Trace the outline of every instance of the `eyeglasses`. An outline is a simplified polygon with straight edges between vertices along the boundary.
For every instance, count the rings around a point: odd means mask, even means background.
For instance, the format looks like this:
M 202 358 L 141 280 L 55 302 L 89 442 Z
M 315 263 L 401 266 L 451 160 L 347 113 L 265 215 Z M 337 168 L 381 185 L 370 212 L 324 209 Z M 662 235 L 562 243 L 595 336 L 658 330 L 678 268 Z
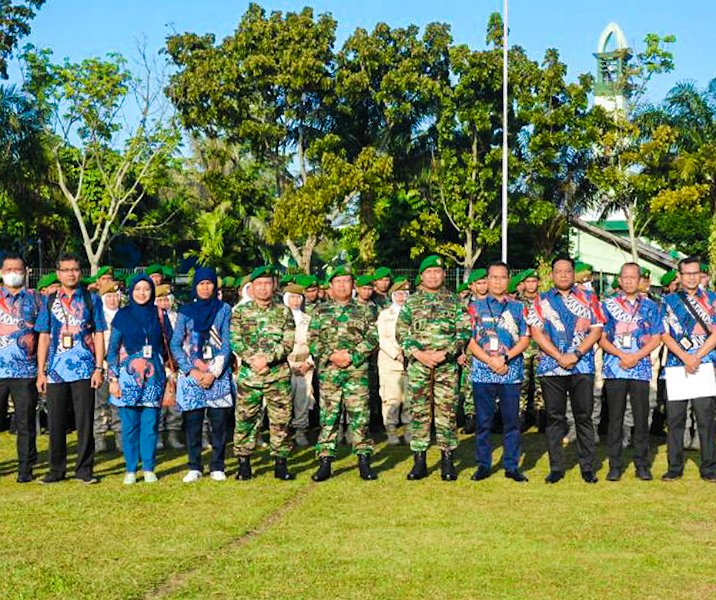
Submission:
M 75 272 L 79 272 L 82 270 L 79 268 L 62 268 L 58 269 L 58 272 L 63 273 Z
M 683 271 L 679 274 L 681 274 L 681 276 L 698 276 L 701 274 L 700 271 L 696 271 L 688 272 Z

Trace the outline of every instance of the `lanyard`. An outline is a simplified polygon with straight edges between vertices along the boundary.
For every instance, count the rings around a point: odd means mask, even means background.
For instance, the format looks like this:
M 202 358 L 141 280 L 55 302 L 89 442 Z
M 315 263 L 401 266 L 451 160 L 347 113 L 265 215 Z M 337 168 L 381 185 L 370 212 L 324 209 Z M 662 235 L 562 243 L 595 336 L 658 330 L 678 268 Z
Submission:
M 508 302 L 506 301 L 502 302 L 502 307 L 500 312 L 496 319 L 491 309 L 490 304 L 490 298 L 495 298 L 491 296 L 487 296 L 489 297 L 485 301 L 489 312 L 494 324 L 494 328 L 496 331 L 503 314 L 507 308 Z M 500 300 L 495 299 L 496 302 Z
M 639 312 L 642 300 L 642 296 L 638 296 L 633 310 L 629 308 L 628 301 L 624 298 L 618 298 L 617 301 L 622 307 L 629 315 L 633 319 Z

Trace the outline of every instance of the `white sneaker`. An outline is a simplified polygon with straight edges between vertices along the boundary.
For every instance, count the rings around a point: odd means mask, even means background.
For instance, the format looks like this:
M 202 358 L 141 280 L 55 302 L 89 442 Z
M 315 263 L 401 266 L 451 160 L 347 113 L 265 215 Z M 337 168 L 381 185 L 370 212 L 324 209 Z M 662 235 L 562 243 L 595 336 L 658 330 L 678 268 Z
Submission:
M 187 474 L 184 476 L 182 481 L 185 483 L 193 483 L 199 480 L 202 476 L 201 471 L 195 470 L 189 470 Z
M 225 471 L 212 471 L 210 474 L 210 478 L 212 481 L 216 481 L 218 482 L 222 481 L 226 481 L 227 478 L 224 472 Z
M 158 479 L 156 475 L 153 471 L 143 471 L 143 478 L 145 483 L 155 483 L 159 480 Z
M 132 472 L 127 472 L 124 477 L 123 482 L 123 484 L 127 485 L 131 485 L 136 483 L 136 473 Z

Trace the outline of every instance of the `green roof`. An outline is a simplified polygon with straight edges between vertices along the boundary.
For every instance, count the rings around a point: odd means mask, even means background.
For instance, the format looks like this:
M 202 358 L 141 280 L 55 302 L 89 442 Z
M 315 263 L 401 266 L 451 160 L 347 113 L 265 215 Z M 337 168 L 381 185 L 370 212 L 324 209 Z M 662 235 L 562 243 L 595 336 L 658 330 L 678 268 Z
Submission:
M 606 220 L 608 221 L 588 221 L 589 224 L 599 228 L 606 231 L 613 232 L 628 232 L 628 223 L 624 220 L 616 220 L 612 221 Z

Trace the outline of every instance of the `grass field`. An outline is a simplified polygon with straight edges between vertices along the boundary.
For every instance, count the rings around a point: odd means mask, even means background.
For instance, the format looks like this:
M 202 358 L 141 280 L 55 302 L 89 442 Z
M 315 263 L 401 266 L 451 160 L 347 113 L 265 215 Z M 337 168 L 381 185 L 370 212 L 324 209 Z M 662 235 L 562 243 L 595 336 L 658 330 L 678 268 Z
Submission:
M 716 598 L 716 487 L 698 479 L 697 453 L 690 452 L 685 479 L 674 483 L 636 481 L 631 468 L 620 483 L 604 482 L 605 463 L 596 487 L 581 482 L 578 467 L 571 466 L 566 480 L 552 487 L 542 483 L 548 469 L 543 436 L 531 431 L 524 437 L 525 465 L 530 482 L 524 486 L 505 479 L 500 471 L 482 483 L 469 481 L 474 468 L 472 439 L 464 438 L 457 453 L 460 478 L 456 483 L 443 483 L 434 467 L 428 480 L 410 483 L 404 479 L 411 463 L 409 448 L 378 445 L 374 462 L 381 475 L 377 482 L 359 481 L 354 458 L 343 448 L 332 480 L 318 485 L 309 480 L 315 466 L 312 450 L 297 452 L 290 461 L 299 478 L 291 483 L 274 481 L 266 450 L 255 459 L 255 480 L 182 484 L 185 456 L 176 452 L 160 452 L 157 485 L 122 486 L 123 463 L 120 454 L 100 454 L 96 470 L 102 482 L 92 487 L 69 481 L 52 486 L 15 484 L 14 437 L 0 434 L 0 599 L 88 598 L 153 598 L 348 599 L 371 598 L 421 599 L 704 598 Z M 654 468 L 655 477 L 665 471 L 665 445 L 658 445 Z M 47 436 L 40 437 L 41 461 L 44 465 Z M 428 459 L 436 467 L 438 452 L 432 449 Z M 570 466 L 576 462 L 574 449 L 567 450 Z M 235 473 L 235 459 L 229 460 L 229 471 Z

